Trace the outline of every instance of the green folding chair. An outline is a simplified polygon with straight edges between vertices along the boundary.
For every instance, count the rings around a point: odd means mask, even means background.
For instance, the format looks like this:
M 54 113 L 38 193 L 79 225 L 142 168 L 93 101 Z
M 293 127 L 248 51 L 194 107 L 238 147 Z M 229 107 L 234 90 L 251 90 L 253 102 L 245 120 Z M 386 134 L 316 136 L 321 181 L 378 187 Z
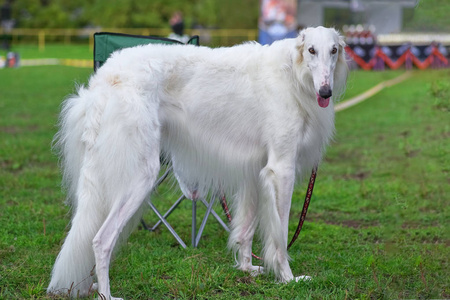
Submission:
M 111 54 L 113 52 L 120 49 L 141 45 L 152 44 L 184 44 L 176 40 L 159 37 L 132 35 L 117 33 L 102 32 L 94 34 L 94 72 L 103 65 Z M 215 201 L 216 195 L 213 194 L 209 202 L 204 198 L 199 199 L 207 208 L 205 215 L 197 232 L 197 199 L 192 200 L 192 233 L 191 238 L 193 247 L 197 247 L 209 216 L 211 213 L 226 231 L 230 231 L 228 227 L 222 220 L 218 214 L 212 208 Z M 166 213 L 161 214 L 151 201 L 151 199 L 147 199 L 148 204 L 158 217 L 159 221 L 152 227 L 149 227 L 144 220 L 140 220 L 145 230 L 154 231 L 162 223 L 166 226 L 182 247 L 187 248 L 184 242 L 173 228 L 168 222 L 167 219 L 170 215 L 186 197 L 182 194 Z M 172 171 L 172 167 L 168 166 L 164 173 L 157 181 L 154 188 L 155 189 L 165 180 Z M 194 36 L 186 43 L 199 46 L 199 36 Z
M 132 35 L 117 33 L 104 32 L 94 33 L 94 72 L 101 66 L 102 66 L 111 54 L 113 52 L 120 49 L 141 45 L 152 44 L 184 44 L 176 40 L 160 37 Z M 199 46 L 199 36 L 194 36 L 186 43 Z

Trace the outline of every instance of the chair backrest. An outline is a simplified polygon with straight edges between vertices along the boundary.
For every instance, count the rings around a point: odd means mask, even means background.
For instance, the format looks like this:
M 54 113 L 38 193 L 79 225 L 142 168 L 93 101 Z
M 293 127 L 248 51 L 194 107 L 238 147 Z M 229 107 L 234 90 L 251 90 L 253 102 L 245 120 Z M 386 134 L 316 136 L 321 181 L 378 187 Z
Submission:
M 94 71 L 104 64 L 107 59 L 114 51 L 125 48 L 139 45 L 154 44 L 183 44 L 182 42 L 175 40 L 167 38 L 147 36 L 134 35 L 130 35 L 126 34 L 105 32 L 94 33 Z M 188 44 L 199 45 L 199 36 L 194 36 L 186 43 Z

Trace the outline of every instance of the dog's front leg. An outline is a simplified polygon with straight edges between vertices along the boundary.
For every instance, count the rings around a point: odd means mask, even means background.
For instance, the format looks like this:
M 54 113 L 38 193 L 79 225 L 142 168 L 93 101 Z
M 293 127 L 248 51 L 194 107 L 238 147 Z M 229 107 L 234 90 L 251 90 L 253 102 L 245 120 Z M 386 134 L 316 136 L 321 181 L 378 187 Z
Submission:
M 288 262 L 287 244 L 289 213 L 290 208 L 295 176 L 294 168 L 288 164 L 278 162 L 274 163 L 269 162 L 260 172 L 259 197 L 261 202 L 259 205 L 260 219 L 260 225 L 264 243 L 265 243 L 263 255 L 265 265 L 269 270 L 273 270 L 277 278 L 283 282 L 292 281 L 294 277 Z
M 256 184 L 253 182 L 247 182 L 239 191 L 237 196 L 233 204 L 234 217 L 232 221 L 232 231 L 229 240 L 229 247 L 236 253 L 237 251 L 236 267 L 240 270 L 248 272 L 255 276 L 264 272 L 262 266 L 252 266 L 252 242 L 257 223 L 257 191 L 255 188 Z

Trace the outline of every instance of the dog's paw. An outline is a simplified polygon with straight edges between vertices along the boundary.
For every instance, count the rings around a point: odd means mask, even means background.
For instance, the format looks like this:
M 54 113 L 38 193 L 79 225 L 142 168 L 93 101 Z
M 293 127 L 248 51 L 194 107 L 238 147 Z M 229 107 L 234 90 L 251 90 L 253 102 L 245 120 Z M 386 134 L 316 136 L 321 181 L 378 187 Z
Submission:
M 251 266 L 251 269 L 247 271 L 249 272 L 251 276 L 255 277 L 257 276 L 265 273 L 264 268 L 259 266 Z
M 298 276 L 293 279 L 297 282 L 305 281 L 309 281 L 312 280 L 312 277 L 304 275 L 300 276 Z
M 282 284 L 287 284 L 293 282 L 301 282 L 308 281 L 312 280 L 312 277 L 304 275 L 300 275 L 302 276 L 292 277 L 290 277 L 286 279 L 278 279 L 277 283 Z
M 242 267 L 238 267 L 239 270 L 250 273 L 251 276 L 255 277 L 259 275 L 264 273 L 264 268 L 260 266 L 259 266 L 247 265 L 249 266 Z
M 97 300 L 123 300 L 123 298 L 121 298 L 110 296 L 108 297 L 103 294 L 99 294 Z M 94 283 L 93 285 L 93 289 L 95 286 L 96 290 L 98 288 L 98 284 L 96 283 Z
M 119 298 L 110 296 L 109 298 L 106 297 L 102 295 L 101 295 L 96 299 L 101 300 L 124 300 L 123 298 Z

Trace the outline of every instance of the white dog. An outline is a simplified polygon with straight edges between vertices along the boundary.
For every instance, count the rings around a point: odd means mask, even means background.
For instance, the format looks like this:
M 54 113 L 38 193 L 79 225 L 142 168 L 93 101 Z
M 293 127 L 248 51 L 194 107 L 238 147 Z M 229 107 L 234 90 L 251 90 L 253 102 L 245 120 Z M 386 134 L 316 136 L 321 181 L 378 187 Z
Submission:
M 334 117 L 333 100 L 343 92 L 347 76 L 343 38 L 333 29 L 318 27 L 302 30 L 297 38 L 278 41 L 269 46 L 250 43 L 232 47 L 215 49 L 185 45 L 150 45 L 124 49 L 114 53 L 89 81 L 89 86 L 79 88 L 78 94 L 64 101 L 60 122 L 61 128 L 55 139 L 62 157 L 63 175 L 74 210 L 71 228 L 54 265 L 48 293 L 86 296 L 96 287 L 100 296 L 110 299 L 109 267 L 112 253 L 120 234 L 139 210 L 152 188 L 160 170 L 160 153 L 170 159 L 184 191 L 194 190 L 200 194 L 221 190 L 233 196 L 234 217 L 228 245 L 237 253 L 238 269 L 253 272 L 259 269 L 251 264 L 252 239 L 257 227 L 264 245 L 263 257 L 266 270 L 272 271 L 281 282 L 296 280 L 289 266 L 287 253 L 288 219 L 294 182 L 320 162 L 323 150 L 334 133 Z M 94 275 L 99 283 L 93 284 Z

